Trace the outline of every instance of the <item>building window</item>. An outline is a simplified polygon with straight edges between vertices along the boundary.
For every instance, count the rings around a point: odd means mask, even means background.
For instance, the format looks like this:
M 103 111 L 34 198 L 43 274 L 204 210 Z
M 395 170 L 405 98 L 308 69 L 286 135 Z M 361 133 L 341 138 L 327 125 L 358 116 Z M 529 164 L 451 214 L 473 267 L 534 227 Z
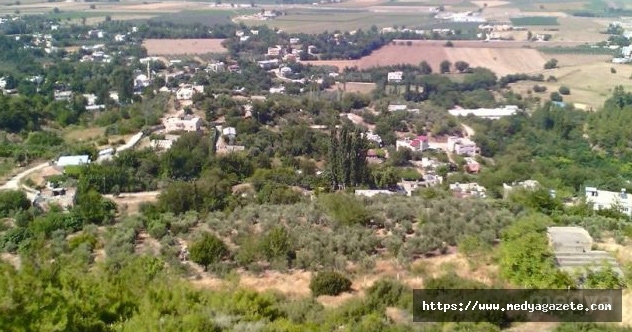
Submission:
M 625 209 L 624 207 L 624 212 L 628 212 L 629 210 L 630 209 L 626 207 Z

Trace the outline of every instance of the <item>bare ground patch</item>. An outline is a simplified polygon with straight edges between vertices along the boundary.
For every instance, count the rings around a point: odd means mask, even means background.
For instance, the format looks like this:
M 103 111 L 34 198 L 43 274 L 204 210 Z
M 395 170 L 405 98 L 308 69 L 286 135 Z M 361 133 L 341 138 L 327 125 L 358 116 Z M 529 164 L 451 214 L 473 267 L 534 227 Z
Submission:
M 342 90 L 347 92 L 367 94 L 371 93 L 375 88 L 375 83 L 350 82 L 342 83 L 338 82 L 327 90 L 332 91 Z
M 147 49 L 149 55 L 185 55 L 213 53 L 222 53 L 226 52 L 226 48 L 222 45 L 223 39 L 147 39 L 143 42 L 143 46 Z

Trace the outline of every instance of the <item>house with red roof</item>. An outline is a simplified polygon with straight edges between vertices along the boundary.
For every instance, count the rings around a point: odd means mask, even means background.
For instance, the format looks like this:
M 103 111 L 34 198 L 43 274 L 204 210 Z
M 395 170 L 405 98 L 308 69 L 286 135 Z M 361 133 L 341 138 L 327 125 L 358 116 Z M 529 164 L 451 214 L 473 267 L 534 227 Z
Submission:
M 398 151 L 402 148 L 407 148 L 414 152 L 421 152 L 427 150 L 429 147 L 428 141 L 429 141 L 427 136 L 419 136 L 414 139 L 410 139 L 398 140 L 396 142 L 396 150 Z

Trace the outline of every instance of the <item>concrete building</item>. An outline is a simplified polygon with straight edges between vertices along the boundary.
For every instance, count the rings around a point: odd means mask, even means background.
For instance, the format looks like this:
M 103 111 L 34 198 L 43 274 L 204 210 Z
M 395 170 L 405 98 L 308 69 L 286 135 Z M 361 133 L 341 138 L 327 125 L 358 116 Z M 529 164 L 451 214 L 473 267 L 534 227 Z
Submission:
M 453 137 L 448 138 L 447 146 L 449 151 L 455 153 L 459 155 L 463 155 L 472 157 L 476 155 L 478 150 L 477 146 L 474 142 L 467 138 Z
M 204 93 L 204 86 L 200 85 L 184 85 L 177 90 L 176 94 L 176 98 L 179 100 L 191 100 L 194 93 Z
M 192 132 L 199 131 L 201 127 L 201 119 L 198 117 L 194 117 L 186 116 L 184 117 L 170 117 L 164 120 L 163 123 L 165 127 L 165 132 L 183 131 Z
M 604 209 L 615 208 L 626 215 L 632 218 L 632 200 L 625 190 L 627 189 L 622 189 L 618 192 L 599 190 L 593 187 L 585 187 L 585 193 L 586 201 L 592 204 L 594 210 L 599 210 Z
M 469 183 L 463 184 L 459 183 L 449 184 L 449 189 L 453 192 L 454 196 L 460 198 L 466 198 L 473 197 L 486 198 L 486 188 L 482 187 L 477 183 Z
M 549 242 L 553 250 L 556 265 L 563 271 L 573 275 L 577 273 L 583 273 L 584 269 L 598 271 L 609 264 L 613 270 L 623 277 L 623 273 L 614 257 L 606 251 L 592 250 L 593 244 L 593 239 L 585 229 L 580 227 L 548 227 L 547 232 Z
M 403 73 L 402 71 L 397 71 L 395 72 L 389 72 L 387 75 L 387 81 L 390 83 L 398 83 L 402 81 Z

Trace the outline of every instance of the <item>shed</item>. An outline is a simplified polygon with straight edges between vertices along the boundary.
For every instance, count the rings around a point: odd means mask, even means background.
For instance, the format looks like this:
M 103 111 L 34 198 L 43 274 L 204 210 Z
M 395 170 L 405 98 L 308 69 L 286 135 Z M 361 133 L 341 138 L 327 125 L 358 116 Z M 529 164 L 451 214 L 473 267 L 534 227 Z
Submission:
M 78 155 L 76 156 L 63 156 L 58 159 L 56 163 L 56 165 L 61 167 L 72 166 L 77 166 L 90 163 L 90 159 L 89 155 Z

